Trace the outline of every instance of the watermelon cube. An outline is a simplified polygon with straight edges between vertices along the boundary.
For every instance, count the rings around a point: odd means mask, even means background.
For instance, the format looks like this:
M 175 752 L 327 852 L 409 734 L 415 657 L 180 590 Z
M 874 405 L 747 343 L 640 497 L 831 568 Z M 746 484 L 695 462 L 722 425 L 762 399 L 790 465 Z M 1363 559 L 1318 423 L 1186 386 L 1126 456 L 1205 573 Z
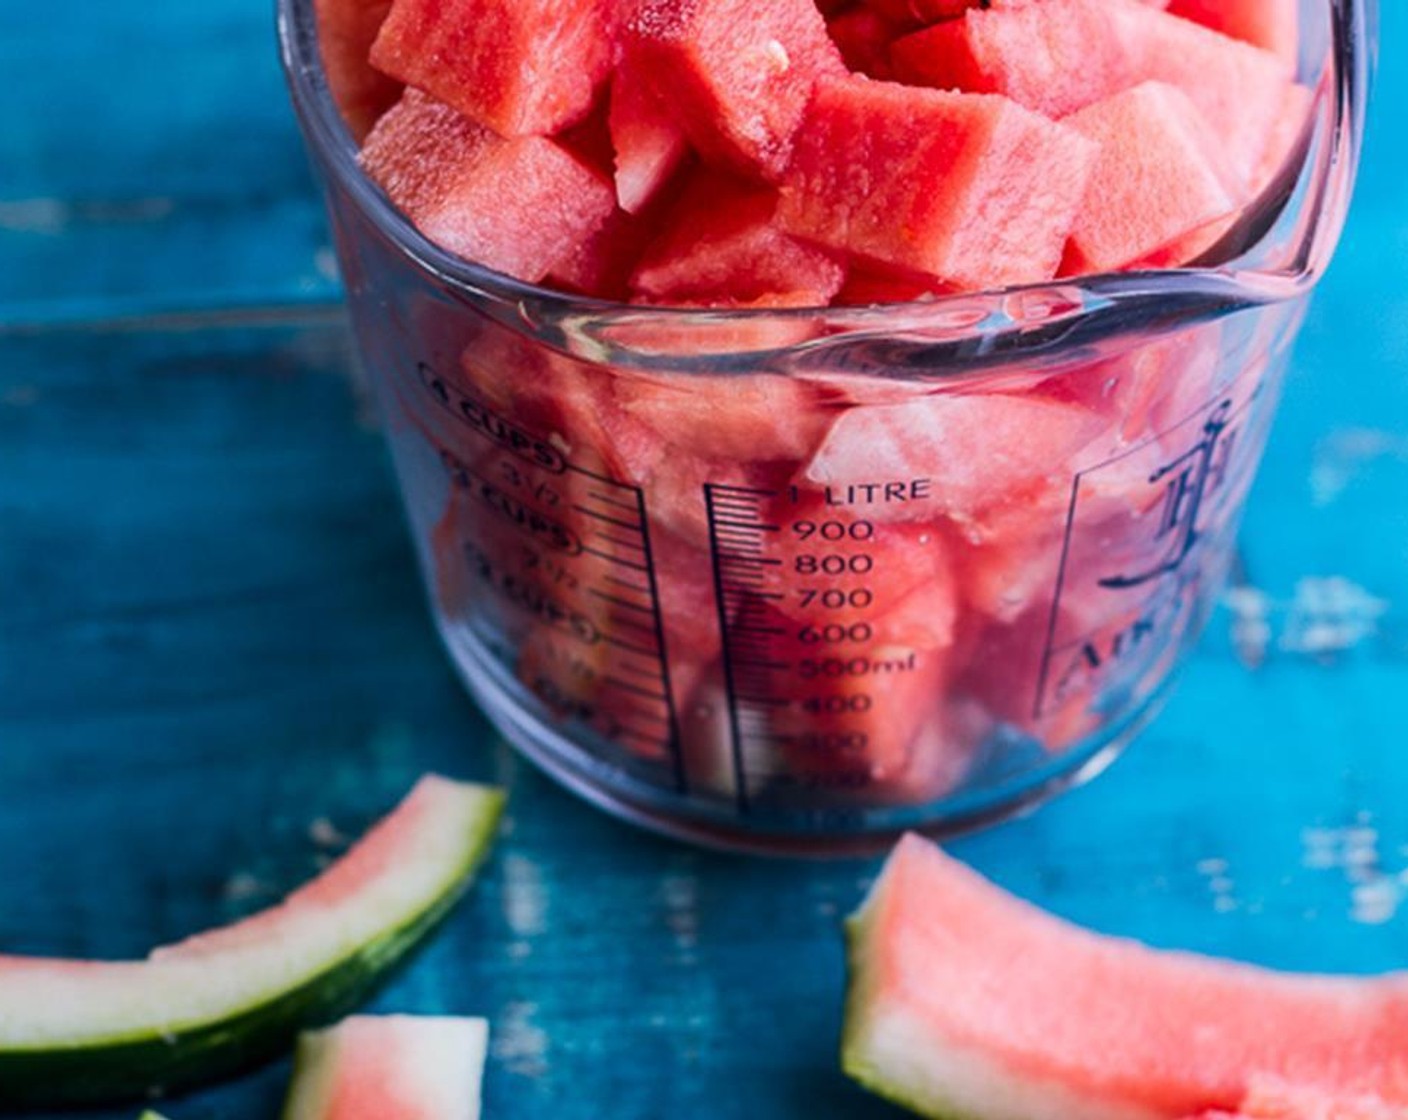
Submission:
M 608 119 L 611 139 L 615 155 L 615 182 L 619 205 L 627 212 L 637 213 L 651 201 L 683 160 L 688 150 L 686 139 L 674 116 L 642 81 L 634 68 L 618 67 L 611 86 Z
M 782 188 L 779 221 L 790 233 L 882 263 L 928 274 L 957 285 L 981 288 L 1046 280 L 1053 275 L 1083 196 L 1096 147 L 1081 135 L 1002 98 L 923 90 L 856 77 L 821 80 L 807 112 Z
M 892 60 L 899 79 L 910 84 L 1000 94 L 1056 119 L 1129 86 L 1139 80 L 1143 41 L 1124 9 L 1105 0 L 996 0 L 967 10 L 962 19 L 942 23 L 896 40 L 892 47 Z
M 894 23 L 912 26 L 931 24 L 961 16 L 971 7 L 987 7 L 987 0 L 862 0 L 865 6 Z
M 553 133 L 586 116 L 598 87 L 610 72 L 615 38 L 616 0 L 395 0 L 371 50 L 371 61 L 378 69 L 428 93 L 505 137 Z
M 1104 418 L 1081 407 L 1029 396 L 944 393 L 921 397 L 907 402 L 850 409 L 839 417 L 802 474 L 811 485 L 839 487 L 860 481 L 879 479 L 925 479 L 940 511 L 962 523 L 979 521 L 984 511 L 1000 506 L 1025 506 L 1037 499 L 1052 501 L 1068 492 L 1073 459 L 1088 449 L 1100 459 L 1119 442 Z
M 1068 116 L 1064 122 L 1098 143 L 1100 153 L 1090 177 L 1088 199 L 1072 229 L 1067 261 L 1080 273 L 1110 271 L 1138 261 L 1159 248 L 1209 223 L 1235 213 L 1242 201 L 1235 178 L 1222 161 L 1222 152 L 1210 138 L 1197 107 L 1178 87 L 1148 81 Z
M 547 280 L 558 287 L 600 299 L 625 300 L 629 294 L 629 279 L 650 236 L 652 227 L 639 216 L 617 208 L 597 231 L 581 242 L 551 267 Z
M 1299 0 L 1172 0 L 1168 9 L 1170 13 L 1190 20 L 1273 53 L 1285 62 L 1289 73 L 1294 71 L 1299 58 Z
M 400 83 L 374 69 L 368 61 L 371 46 L 390 8 L 391 0 L 314 0 L 319 43 L 330 92 L 355 140 L 360 144 L 377 119 L 398 100 L 402 88 Z
M 624 66 L 635 70 L 669 108 L 695 146 L 708 158 L 774 180 L 783 170 L 815 80 L 820 76 L 845 74 L 845 66 L 812 0 L 648 0 L 627 24 Z
M 834 254 L 791 238 L 776 224 L 777 192 L 712 173 L 697 174 L 665 218 L 661 235 L 646 249 L 630 283 L 638 302 L 683 305 L 825 306 L 841 287 L 845 270 Z
M 540 281 L 556 263 L 574 251 L 606 221 L 614 210 L 614 192 L 597 174 L 551 140 L 538 137 L 505 139 L 416 90 L 408 90 L 400 102 L 384 115 L 368 137 L 359 158 L 364 169 L 426 236 L 448 251 L 530 283 Z
M 844 11 L 828 21 L 828 32 L 838 48 L 847 66 L 851 71 L 884 80 L 891 80 L 895 77 L 890 60 L 890 44 L 900 35 L 901 25 L 872 8 L 862 5 Z
M 963 18 L 899 39 L 891 50 L 897 73 L 904 82 L 1003 94 L 1052 117 L 1062 117 L 1147 79 L 1178 85 L 1202 111 L 1208 129 L 1222 143 L 1227 161 L 1247 185 L 1288 92 L 1289 77 L 1284 59 L 1137 0 L 992 0 L 988 7 L 970 9 Z

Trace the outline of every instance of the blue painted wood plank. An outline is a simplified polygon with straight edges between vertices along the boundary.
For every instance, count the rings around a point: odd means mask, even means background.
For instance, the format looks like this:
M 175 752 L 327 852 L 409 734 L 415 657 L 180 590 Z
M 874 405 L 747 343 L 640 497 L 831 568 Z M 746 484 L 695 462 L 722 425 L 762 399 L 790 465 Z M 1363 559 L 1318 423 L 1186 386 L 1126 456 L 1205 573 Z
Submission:
M 0 322 L 87 318 L 177 308 L 330 300 L 338 294 L 320 208 L 277 67 L 271 0 L 211 0 L 154 14 L 149 5 L 123 0 L 85 8 L 81 24 L 45 19 L 21 0 L 0 0 L 0 121 Z
M 488 1087 L 490 1116 L 761 1119 L 897 1117 L 845 1084 L 834 1066 L 843 970 L 837 921 L 859 898 L 874 863 L 788 864 L 723 857 L 652 839 L 602 817 L 512 759 L 453 680 L 427 621 L 379 438 L 352 381 L 338 324 L 227 330 L 0 333 L 0 917 L 0 950 L 121 956 L 253 909 L 313 873 L 324 853 L 309 831 L 319 817 L 355 833 L 427 769 L 507 782 L 514 796 L 508 830 L 480 885 L 431 948 L 375 1003 L 379 1009 L 487 1013 L 495 1031 Z M 1408 964 L 1408 774 L 1398 701 L 1408 687 L 1408 231 L 1401 186 L 1408 153 L 1408 70 L 1384 72 L 1364 180 L 1342 252 L 1314 305 L 1246 527 L 1247 573 L 1268 600 L 1270 632 L 1261 668 L 1248 669 L 1230 610 L 1217 616 L 1163 718 L 1107 776 L 1030 817 L 955 843 L 954 850 L 1012 889 L 1098 929 L 1290 967 L 1373 971 Z M 322 228 L 271 67 L 266 10 L 220 0 L 162 23 L 126 0 L 98 7 L 90 33 L 71 42 L 15 19 L 17 0 L 0 0 L 0 58 L 20 77 L 0 97 L 21 120 L 0 136 L 0 201 L 53 198 L 96 200 L 58 232 L 0 231 L 0 320 L 24 299 L 85 314 L 163 303 L 177 293 L 216 306 L 238 290 L 274 303 L 315 273 Z M 280 1062 L 250 1077 L 170 1103 L 172 1120 L 227 1120 L 276 1114 L 288 1066 Z M 1326 621 L 1323 602 L 1295 594 L 1303 578 L 1341 576 L 1341 651 L 1307 654 L 1306 621 Z M 108 123 L 86 114 L 92 94 L 55 76 L 102 72 L 116 89 Z M 1408 37 L 1408 8 L 1384 11 L 1387 38 Z M 153 183 L 171 183 L 172 211 L 149 206 Z M 191 51 L 192 27 L 224 50 Z

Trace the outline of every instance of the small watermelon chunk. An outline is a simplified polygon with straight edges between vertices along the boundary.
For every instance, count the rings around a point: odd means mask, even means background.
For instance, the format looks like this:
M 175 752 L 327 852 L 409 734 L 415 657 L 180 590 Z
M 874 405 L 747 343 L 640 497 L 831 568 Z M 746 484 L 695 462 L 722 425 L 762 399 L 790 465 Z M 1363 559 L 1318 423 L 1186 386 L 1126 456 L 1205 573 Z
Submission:
M 779 228 L 775 220 L 778 201 L 776 192 L 716 174 L 703 173 L 694 177 L 663 220 L 663 232 L 645 251 L 630 283 L 638 302 L 685 305 L 825 306 L 841 287 L 846 271 L 834 254 L 798 241 Z
M 1196 229 L 1235 213 L 1242 201 L 1228 184 L 1235 181 L 1210 141 L 1199 110 L 1178 87 L 1148 81 L 1066 117 L 1066 123 L 1099 144 L 1100 153 L 1090 177 L 1087 200 L 1071 232 L 1068 262 L 1080 273 L 1110 271 L 1132 263 Z
M 330 1029 L 300 1035 L 293 1078 L 282 1120 L 477 1120 L 481 1113 L 481 1087 L 487 1049 L 488 1024 L 484 1019 L 463 1017 L 394 1015 L 349 1017 Z
M 896 24 L 927 25 L 961 16 L 968 8 L 986 6 L 988 0 L 863 0 L 864 5 Z
M 940 393 L 894 404 L 854 408 L 840 415 L 802 473 L 810 485 L 840 487 L 849 483 L 879 479 L 926 479 L 941 511 L 960 522 L 980 521 L 984 511 L 999 505 L 1021 505 L 1040 497 L 1048 500 L 1068 490 L 1072 459 L 1108 433 L 1108 421 L 1084 408 L 1028 396 Z
M 383 72 L 424 91 L 481 124 L 505 136 L 547 135 L 586 117 L 599 84 L 607 77 L 611 65 L 616 5 L 614 0 L 395 0 L 371 50 L 371 63 Z
M 652 233 L 653 226 L 639 216 L 617 208 L 597 231 L 572 249 L 552 266 L 547 279 L 555 285 L 600 299 L 625 300 L 629 294 L 629 280 Z
M 1299 55 L 1299 0 L 1172 0 L 1168 9 L 1171 14 L 1183 17 L 1272 53 L 1286 62 L 1289 71 L 1295 70 Z
M 649 88 L 642 83 L 634 69 L 622 66 L 618 68 L 611 87 L 608 117 L 611 138 L 615 153 L 615 184 L 620 207 L 631 214 L 641 211 L 655 196 L 686 156 L 689 146 L 675 118 Z
M 1282 109 L 1290 77 L 1283 59 L 1137 0 L 992 0 L 988 7 L 970 9 L 962 20 L 943 24 L 897 41 L 891 53 L 902 81 L 1001 94 L 1052 117 L 1063 117 L 1142 81 L 1157 80 L 1180 86 L 1203 114 L 1207 129 L 1217 138 L 1226 159 L 1246 187 L 1262 153 L 1266 139 Z
M 890 44 L 901 34 L 901 25 L 872 8 L 861 5 L 844 11 L 828 21 L 828 32 L 838 48 L 848 68 L 853 72 L 884 80 L 891 80 L 895 77 L 890 60 Z
M 1050 279 L 1082 199 L 1096 147 L 1078 133 L 1000 98 L 922 90 L 858 77 L 822 80 L 808 109 L 782 189 L 779 223 L 794 235 L 903 269 L 931 274 L 956 285 L 984 288 Z
M 897 40 L 892 47 L 892 58 L 898 78 L 906 83 L 985 93 L 999 93 L 1048 116 L 1058 118 L 1133 85 L 1142 75 L 1143 38 L 1121 10 L 1104 0 L 994 0 L 969 8 L 962 19 L 940 24 Z
M 823 17 L 811 0 L 648 0 L 627 25 L 624 66 L 635 69 L 675 115 L 694 145 L 708 158 L 775 179 L 786 165 L 793 139 L 817 77 L 845 74 L 845 64 L 827 34 Z
M 1180 1116 L 1237 1107 L 1259 1076 L 1283 1078 L 1332 1099 L 1379 1096 L 1401 1116 L 1408 1097 L 1401 1075 L 1408 1010 L 1408 973 L 1375 979 L 1283 974 L 1231 962 L 1157 950 L 1079 929 L 1007 894 L 926 841 L 910 835 L 897 846 L 865 903 L 848 923 L 850 979 L 843 1050 L 844 1069 L 862 1084 L 927 1116 L 1001 1120 L 1121 1120 Z
M 155 1087 L 175 1088 L 229 1073 L 275 1053 L 301 1027 L 356 1004 L 437 925 L 467 886 L 487 850 L 504 801 L 500 791 L 428 776 L 387 816 L 327 870 L 278 905 L 236 923 L 154 951 L 147 960 L 117 962 L 0 956 L 0 1078 L 6 1106 L 93 1101 L 144 1096 Z
M 377 119 L 398 100 L 402 87 L 401 83 L 373 68 L 368 61 L 370 49 L 391 6 L 391 0 L 314 0 L 320 50 L 330 92 L 356 142 L 360 144 Z
M 536 283 L 601 227 L 615 209 L 614 191 L 597 174 L 553 141 L 541 137 L 503 138 L 416 90 L 408 90 L 400 102 L 383 116 L 367 139 L 359 158 L 362 166 L 421 231 L 445 250 L 522 280 Z

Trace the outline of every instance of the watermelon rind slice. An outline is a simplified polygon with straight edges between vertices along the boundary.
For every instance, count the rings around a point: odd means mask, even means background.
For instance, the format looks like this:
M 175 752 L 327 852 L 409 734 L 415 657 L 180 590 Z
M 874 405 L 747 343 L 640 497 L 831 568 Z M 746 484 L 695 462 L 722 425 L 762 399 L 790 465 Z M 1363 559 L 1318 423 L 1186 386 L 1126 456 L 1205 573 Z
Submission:
M 115 962 L 0 956 L 0 1107 L 137 1099 L 237 1072 L 280 1051 L 300 1029 L 333 1021 L 358 1004 L 439 924 L 472 880 L 490 845 L 505 799 L 500 790 L 429 776 L 339 860 L 281 904 L 236 923 L 154 951 L 146 960 Z
M 300 1034 L 293 1077 L 282 1120 L 349 1120 L 364 1117 L 380 1120 L 480 1120 L 483 1073 L 487 1055 L 489 1027 L 486 1019 L 454 1016 L 352 1016 L 332 1028 Z

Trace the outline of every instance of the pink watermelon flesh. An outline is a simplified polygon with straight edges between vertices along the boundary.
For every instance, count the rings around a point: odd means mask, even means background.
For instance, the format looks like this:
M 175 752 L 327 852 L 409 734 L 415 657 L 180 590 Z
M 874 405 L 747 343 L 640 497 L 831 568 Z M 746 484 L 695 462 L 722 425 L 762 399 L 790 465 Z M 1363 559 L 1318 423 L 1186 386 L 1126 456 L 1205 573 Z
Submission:
M 1106 420 L 1082 408 L 1021 396 L 940 393 L 903 403 L 854 409 L 840 415 L 802 474 L 813 486 L 834 486 L 874 479 L 928 479 L 934 499 L 932 507 L 961 522 L 981 524 L 983 511 L 998 503 L 1020 504 L 1038 497 L 1048 499 L 1068 489 L 1072 460 L 1082 451 L 1094 452 L 1099 439 L 1110 436 Z
M 1130 86 L 1140 79 L 1140 62 L 1144 45 L 1138 28 L 1105 0 L 997 0 L 970 8 L 962 19 L 943 23 L 895 41 L 891 55 L 900 80 L 917 85 L 1001 94 L 1056 119 Z
M 641 81 L 633 68 L 621 66 L 617 70 L 611 86 L 608 118 L 611 138 L 615 153 L 615 179 L 618 202 L 623 210 L 634 214 L 641 211 L 655 196 L 687 155 L 687 142 L 672 113 Z
M 1076 928 L 1003 892 L 926 841 L 910 835 L 897 846 L 865 904 L 849 923 L 851 973 L 843 1054 L 847 1072 L 870 1087 L 929 1116 L 1057 1120 L 1156 1120 L 1239 1106 L 1255 1079 L 1268 1075 L 1308 1087 L 1330 1099 L 1371 1095 L 1402 1108 L 1408 1102 L 1401 1076 L 1408 1019 L 1408 974 L 1372 979 L 1284 974 L 1190 954 L 1162 952 Z
M 368 59 L 371 46 L 391 6 L 391 0 L 315 0 L 314 9 L 317 22 L 319 43 L 330 92 L 356 142 L 360 143 L 380 116 L 399 99 L 401 83 L 373 68 Z
M 648 0 L 628 22 L 624 65 L 633 67 L 673 114 L 693 143 L 706 157 L 767 178 L 776 178 L 786 166 L 792 143 L 816 78 L 845 73 L 844 65 L 812 0 Z
M 1372 1096 L 1329 1093 L 1293 1085 L 1278 1078 L 1252 1077 L 1249 1093 L 1235 1111 L 1218 1110 L 1201 1113 L 1190 1120 L 1402 1120 L 1408 1112 L 1402 1107 Z
M 371 49 L 371 63 L 380 70 L 424 91 L 505 137 L 552 133 L 586 116 L 598 87 L 611 69 L 616 0 L 396 0 Z
M 871 7 L 859 6 L 846 10 L 828 21 L 828 32 L 838 48 L 847 67 L 853 72 L 884 80 L 895 78 L 890 60 L 890 43 L 900 34 L 900 25 Z
M 359 157 L 363 167 L 426 236 L 448 251 L 528 282 L 540 281 L 556 263 L 571 254 L 605 222 L 614 210 L 614 195 L 608 183 L 557 144 L 540 136 L 506 140 L 418 91 L 412 90 L 376 124 Z
M 713 173 L 696 175 L 664 218 L 662 234 L 646 249 L 630 282 L 637 301 L 656 304 L 806 306 L 826 305 L 842 285 L 845 269 L 832 253 L 796 241 L 776 225 L 777 193 Z
M 1295 70 L 1299 54 L 1299 0 L 1173 0 L 1169 5 L 1170 12 L 1266 50 L 1284 60 L 1289 70 Z
M 556 261 L 546 278 L 557 287 L 602 299 L 627 300 L 629 293 L 629 279 L 651 234 L 652 226 L 637 215 L 618 209 L 612 212 L 597 231 Z
M 306 1033 L 300 1039 L 293 1082 L 283 1115 L 284 1120 L 476 1120 L 480 1116 L 482 1079 L 487 1049 L 488 1023 L 483 1019 L 436 1016 L 351 1016 L 328 1030 Z
M 1223 163 L 1220 151 L 1211 144 L 1198 109 L 1178 87 L 1148 81 L 1066 117 L 1066 123 L 1099 144 L 1099 154 L 1090 178 L 1087 199 L 1071 232 L 1070 249 L 1079 272 L 1110 271 L 1140 260 L 1159 248 L 1208 224 L 1234 214 L 1241 202 L 1235 179 Z
M 986 6 L 987 0 L 863 0 L 864 5 L 894 23 L 911 25 L 930 24 L 960 16 L 969 8 Z
M 933 275 L 951 283 L 979 288 L 1045 280 L 1054 274 L 1065 238 L 1079 210 L 1095 147 L 1077 133 L 1003 99 L 916 89 L 855 77 L 819 82 L 782 187 L 779 222 L 794 235 L 887 264 Z
M 896 41 L 892 54 L 902 80 L 1001 94 L 1054 117 L 1061 117 L 1145 80 L 1158 80 L 1181 87 L 1203 114 L 1205 127 L 1216 137 L 1230 165 L 1246 186 L 1262 153 L 1266 138 L 1281 111 L 1290 77 L 1283 59 L 1135 0 L 993 0 L 988 8 L 970 10 L 964 18 Z

